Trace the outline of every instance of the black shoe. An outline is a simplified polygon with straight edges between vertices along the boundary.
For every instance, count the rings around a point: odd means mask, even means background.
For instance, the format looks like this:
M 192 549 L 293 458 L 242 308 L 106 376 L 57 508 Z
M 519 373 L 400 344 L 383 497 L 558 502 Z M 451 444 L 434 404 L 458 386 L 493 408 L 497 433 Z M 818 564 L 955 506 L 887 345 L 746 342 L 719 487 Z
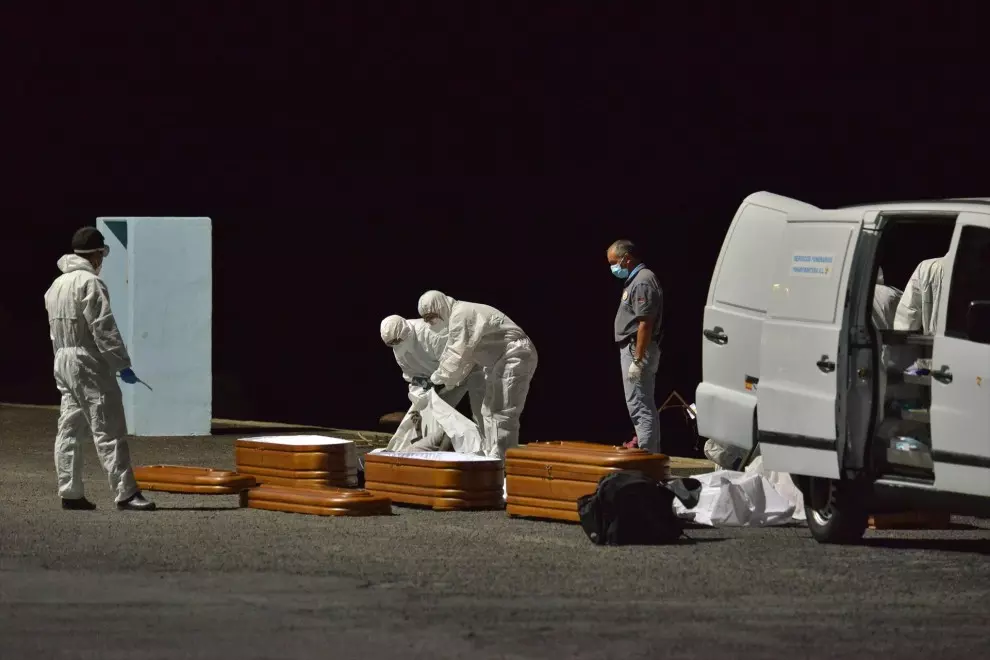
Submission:
M 140 491 L 127 500 L 117 503 L 117 509 L 122 510 L 153 511 L 156 507 L 155 503 L 147 500 L 143 496 Z
M 62 509 L 71 510 L 96 510 L 96 505 L 88 500 L 84 497 L 79 498 L 62 498 L 61 503 Z

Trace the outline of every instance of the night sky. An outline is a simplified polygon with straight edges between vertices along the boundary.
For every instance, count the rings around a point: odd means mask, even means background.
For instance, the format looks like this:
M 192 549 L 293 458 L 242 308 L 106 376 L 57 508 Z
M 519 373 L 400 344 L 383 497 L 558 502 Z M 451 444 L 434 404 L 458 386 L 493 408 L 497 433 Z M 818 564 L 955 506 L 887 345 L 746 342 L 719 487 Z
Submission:
M 978 10 L 933 9 L 867 17 L 817 15 L 790 3 L 778 13 L 746 3 L 710 3 L 710 9 L 619 11 L 619 4 L 561 3 L 365 3 L 336 3 L 332 12 L 316 3 L 231 3 L 224 13 L 192 3 L 156 16 L 135 7 L 101 16 L 89 5 L 5 23 L 4 189 L 6 294 L 0 298 L 0 401 L 57 404 L 43 298 L 74 230 L 101 215 L 209 215 L 214 223 L 214 416 L 372 429 L 380 415 L 408 406 L 398 367 L 379 337 L 379 320 L 392 313 L 415 318 L 418 295 L 431 288 L 502 309 L 532 337 L 541 357 L 522 421 L 522 440 L 578 439 L 622 442 L 631 436 L 611 327 L 622 284 L 609 274 L 604 250 L 617 238 L 632 238 L 644 247 L 665 291 L 665 343 L 657 389 L 660 402 L 675 388 L 691 401 L 700 375 L 702 315 L 712 268 L 735 209 L 747 194 L 764 189 L 826 207 L 869 201 L 988 195 L 987 53 Z M 930 248 L 921 242 L 885 263 L 887 282 L 900 287 Z

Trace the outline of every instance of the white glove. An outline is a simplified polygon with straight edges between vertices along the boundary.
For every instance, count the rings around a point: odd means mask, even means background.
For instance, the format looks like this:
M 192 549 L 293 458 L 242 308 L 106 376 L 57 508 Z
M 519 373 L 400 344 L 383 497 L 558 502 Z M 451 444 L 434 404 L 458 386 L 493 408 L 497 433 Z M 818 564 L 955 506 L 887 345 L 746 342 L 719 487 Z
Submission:
M 637 381 L 641 378 L 643 370 L 642 363 L 641 361 L 635 361 L 631 363 L 628 371 L 627 378 L 630 381 Z
M 408 392 L 408 398 L 410 402 L 414 404 L 427 397 L 429 392 L 421 387 L 414 385 L 410 385 Z

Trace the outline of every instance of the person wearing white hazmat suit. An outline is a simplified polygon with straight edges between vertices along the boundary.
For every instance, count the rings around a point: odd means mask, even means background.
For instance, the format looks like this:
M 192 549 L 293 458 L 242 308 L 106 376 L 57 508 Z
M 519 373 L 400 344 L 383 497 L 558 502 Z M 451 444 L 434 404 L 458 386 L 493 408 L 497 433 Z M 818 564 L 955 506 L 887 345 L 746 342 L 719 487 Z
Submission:
M 439 366 L 440 359 L 447 342 L 447 332 L 434 332 L 426 322 L 420 319 L 406 319 L 397 315 L 391 315 L 381 321 L 380 330 L 382 341 L 393 349 L 394 357 L 402 372 L 403 378 L 408 385 L 408 396 L 413 409 L 422 397 L 426 396 L 430 388 L 429 378 Z M 469 396 L 474 422 L 481 428 L 482 423 L 481 408 L 484 395 L 484 378 L 480 369 L 474 369 L 461 385 L 438 392 L 438 396 L 455 408 L 466 393 Z M 434 449 L 439 447 L 426 447 L 414 442 L 416 448 Z
M 892 329 L 894 323 L 896 312 L 903 293 L 898 289 L 885 284 L 882 267 L 878 271 L 875 287 L 872 306 L 871 319 L 875 328 L 880 331 Z M 879 363 L 880 367 L 878 380 L 881 404 L 885 404 L 888 391 L 888 370 L 897 355 L 896 348 L 882 344 L 880 354 Z M 900 389 L 895 385 L 891 393 L 896 394 Z M 883 418 L 883 410 L 879 414 Z
M 882 267 L 878 271 L 874 293 L 871 318 L 876 328 L 882 330 L 888 330 L 893 327 L 897 308 L 904 293 L 896 288 L 885 284 Z
M 99 277 L 103 260 L 109 252 L 102 234 L 94 227 L 85 227 L 76 232 L 72 241 L 73 253 L 62 256 L 57 263 L 62 273 L 44 295 L 54 352 L 54 377 L 61 396 L 60 414 L 55 444 L 55 461 L 59 494 L 64 509 L 91 510 L 96 506 L 84 497 L 81 450 L 83 437 L 92 437 L 119 509 L 154 510 L 155 504 L 143 498 L 134 477 L 126 437 L 126 423 L 120 387 L 116 381 L 116 374 L 129 385 L 138 382 L 112 312 L 107 287 Z
M 893 327 L 897 331 L 919 331 L 926 335 L 935 335 L 937 331 L 937 315 L 942 293 L 943 269 L 943 257 L 923 260 L 915 269 L 903 293 L 896 310 Z
M 507 449 L 517 446 L 519 441 L 520 418 L 524 408 L 531 380 L 537 368 L 538 356 L 535 346 L 523 330 L 502 312 L 488 305 L 456 300 L 439 291 L 431 290 L 422 295 L 418 303 L 418 310 L 422 318 L 436 331 L 447 330 L 448 338 L 438 368 L 430 375 L 430 382 L 435 386 L 453 387 L 461 383 L 476 366 L 484 371 L 485 395 L 482 407 L 483 426 L 481 430 L 487 456 L 504 459 Z

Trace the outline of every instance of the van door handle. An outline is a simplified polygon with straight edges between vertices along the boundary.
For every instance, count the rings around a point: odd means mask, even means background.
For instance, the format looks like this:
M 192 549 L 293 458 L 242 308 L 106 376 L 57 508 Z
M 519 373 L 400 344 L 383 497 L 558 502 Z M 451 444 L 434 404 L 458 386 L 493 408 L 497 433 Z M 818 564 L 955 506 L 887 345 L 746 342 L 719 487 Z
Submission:
M 721 327 L 717 326 L 713 329 L 704 329 L 703 334 L 706 339 L 712 342 L 720 345 L 724 345 L 728 342 L 728 338 Z
M 947 384 L 951 383 L 953 380 L 953 376 L 949 369 L 948 365 L 943 365 L 939 370 L 931 372 L 931 376 L 935 379 L 942 383 Z
M 823 355 L 820 360 L 816 363 L 818 367 L 822 372 L 827 373 L 833 372 L 835 369 L 835 363 L 831 361 L 827 355 Z

